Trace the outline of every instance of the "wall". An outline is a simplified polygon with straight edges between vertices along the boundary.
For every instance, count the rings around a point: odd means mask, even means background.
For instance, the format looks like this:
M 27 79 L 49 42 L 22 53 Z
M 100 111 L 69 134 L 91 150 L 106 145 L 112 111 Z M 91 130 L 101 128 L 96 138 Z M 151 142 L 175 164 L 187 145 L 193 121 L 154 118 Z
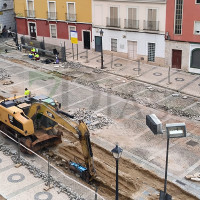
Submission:
M 164 34 L 165 30 L 166 8 L 166 4 L 164 3 L 159 4 L 153 3 L 141 3 L 121 2 L 123 3 L 117 2 L 93 1 L 93 22 L 94 26 L 102 26 L 106 27 L 106 17 L 108 17 L 110 16 L 109 11 L 110 13 L 109 8 L 111 6 L 117 6 L 119 9 L 119 17 L 121 20 L 120 19 L 121 28 L 124 28 L 124 19 L 128 19 L 127 12 L 128 7 L 136 7 L 138 10 L 137 16 L 139 21 L 139 27 L 140 31 L 143 31 L 143 21 L 146 20 L 147 20 L 147 9 L 149 8 L 153 8 L 158 10 L 157 15 L 157 21 L 159 21 L 159 32 Z
M 77 21 L 80 22 L 89 23 L 93 22 L 92 21 L 91 0 L 72 0 L 74 1 L 68 0 L 69 1 L 63 0 L 54 0 L 56 3 L 57 20 L 61 20 L 66 21 L 67 6 L 66 2 L 75 2 L 76 4 Z M 34 6 L 36 18 L 45 19 L 47 19 L 48 5 L 47 0 L 34 0 Z M 27 10 L 26 0 L 14 0 L 15 10 L 19 17 L 25 17 L 25 10 Z
M 182 34 L 180 35 L 175 35 L 174 32 L 174 23 L 175 17 L 174 19 L 175 7 L 175 0 L 169 0 L 171 1 L 167 1 L 167 8 L 166 13 L 167 11 L 166 26 L 166 32 L 169 32 L 170 38 L 172 40 L 184 41 L 193 42 L 200 42 L 200 35 L 194 35 L 194 21 L 200 21 L 200 4 L 195 4 L 195 1 L 197 0 L 184 0 L 183 9 L 183 17 L 182 30 Z
M 190 44 L 187 42 L 170 41 L 166 41 L 166 47 L 165 58 L 166 66 L 170 66 L 171 68 L 172 64 L 172 49 L 178 50 L 182 50 L 182 56 L 181 69 L 184 71 L 188 71 L 189 67 L 190 50 Z

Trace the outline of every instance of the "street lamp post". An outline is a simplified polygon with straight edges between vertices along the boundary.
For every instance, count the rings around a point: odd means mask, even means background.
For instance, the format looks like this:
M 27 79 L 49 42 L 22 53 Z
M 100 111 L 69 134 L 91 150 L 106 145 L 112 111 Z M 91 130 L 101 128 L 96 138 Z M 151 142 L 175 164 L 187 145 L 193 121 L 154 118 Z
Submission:
M 121 156 L 123 149 L 121 149 L 118 145 L 117 143 L 116 146 L 114 149 L 113 148 L 111 152 L 112 152 L 114 159 L 115 157 L 116 163 L 116 200 L 118 200 L 118 162 Z
M 166 158 L 165 173 L 164 191 L 160 191 L 160 196 L 159 200 L 172 200 L 172 196 L 167 193 L 167 180 L 168 162 L 169 144 L 169 139 L 172 138 L 177 138 L 186 137 L 186 128 L 185 123 L 173 123 L 171 124 L 166 124 L 167 142 Z M 151 130 L 154 134 L 155 135 L 159 134 L 163 134 L 162 127 L 162 125 L 160 121 L 156 116 L 157 115 L 153 114 L 151 115 L 147 115 L 146 118 L 146 124 Z
M 100 30 L 101 42 L 101 69 L 105 68 L 103 66 L 103 40 L 102 42 L 103 37 L 103 33 L 104 33 L 102 29 Z

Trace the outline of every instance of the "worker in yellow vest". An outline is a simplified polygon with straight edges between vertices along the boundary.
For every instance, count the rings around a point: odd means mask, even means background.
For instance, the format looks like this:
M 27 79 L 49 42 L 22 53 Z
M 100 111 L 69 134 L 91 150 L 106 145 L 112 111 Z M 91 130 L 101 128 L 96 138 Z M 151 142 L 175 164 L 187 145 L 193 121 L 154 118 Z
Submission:
M 31 94 L 30 89 L 29 91 L 26 87 L 25 90 L 24 95 L 26 96 L 30 96 Z
M 39 60 L 40 58 L 39 54 L 35 53 L 34 58 L 34 60 Z

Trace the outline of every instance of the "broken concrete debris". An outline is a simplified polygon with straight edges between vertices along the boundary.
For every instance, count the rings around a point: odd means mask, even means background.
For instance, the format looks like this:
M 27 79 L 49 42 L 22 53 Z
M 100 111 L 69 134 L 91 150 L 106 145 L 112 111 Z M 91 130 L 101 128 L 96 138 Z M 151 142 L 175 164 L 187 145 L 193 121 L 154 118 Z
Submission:
M 50 184 L 53 185 L 54 188 L 58 188 L 58 192 L 57 190 L 58 193 L 64 192 L 63 193 L 67 194 L 70 200 L 86 200 L 83 198 L 75 192 L 74 192 L 70 186 L 67 186 L 62 183 L 61 182 L 56 180 L 56 178 L 54 178 L 50 175 L 49 177 L 47 173 L 36 167 L 32 164 L 26 160 L 22 157 L 20 157 L 20 162 L 24 167 L 28 169 L 31 174 L 33 174 L 34 177 L 42 179 L 45 183 L 47 186 L 49 180 L 50 182 Z M 12 161 L 16 164 L 18 163 L 18 155 L 16 151 L 13 151 L 9 149 L 6 145 L 2 144 L 0 144 L 0 151 L 2 151 L 4 155 L 9 156 L 11 156 Z
M 110 125 L 108 124 L 112 124 L 112 120 L 105 116 L 101 113 L 95 113 L 92 111 L 91 111 L 84 109 L 78 109 L 74 110 L 70 110 L 69 113 L 74 116 L 74 120 L 83 120 L 87 125 L 90 130 L 100 129 L 104 127 Z

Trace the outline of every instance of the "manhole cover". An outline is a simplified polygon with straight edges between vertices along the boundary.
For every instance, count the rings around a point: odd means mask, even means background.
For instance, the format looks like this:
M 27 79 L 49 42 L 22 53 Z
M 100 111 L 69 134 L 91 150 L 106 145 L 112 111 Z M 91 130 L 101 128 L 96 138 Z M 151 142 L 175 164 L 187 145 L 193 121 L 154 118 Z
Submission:
M 163 73 L 156 72 L 154 73 L 152 74 L 156 76 L 161 76 L 162 74 Z
M 191 140 L 186 143 L 186 144 L 191 146 L 195 146 L 199 144 L 199 143 L 192 140 Z
M 98 60 L 95 61 L 98 62 L 100 63 L 101 61 L 101 59 L 98 59 Z M 104 63 L 104 60 L 103 61 Z
M 26 178 L 25 177 L 23 174 L 19 173 L 14 173 L 10 175 L 9 175 L 7 179 L 9 182 L 17 183 L 22 181 Z
M 39 192 L 34 195 L 34 200 L 51 200 L 52 198 L 52 194 L 48 192 Z
M 87 56 L 80 56 L 80 58 L 87 58 Z
M 184 81 L 184 79 L 182 78 L 175 78 L 176 81 Z
M 117 63 L 115 64 L 114 65 L 114 66 L 119 67 L 123 66 L 122 65 L 121 63 Z
M 141 69 L 136 68 L 133 68 L 134 71 L 139 71 Z

